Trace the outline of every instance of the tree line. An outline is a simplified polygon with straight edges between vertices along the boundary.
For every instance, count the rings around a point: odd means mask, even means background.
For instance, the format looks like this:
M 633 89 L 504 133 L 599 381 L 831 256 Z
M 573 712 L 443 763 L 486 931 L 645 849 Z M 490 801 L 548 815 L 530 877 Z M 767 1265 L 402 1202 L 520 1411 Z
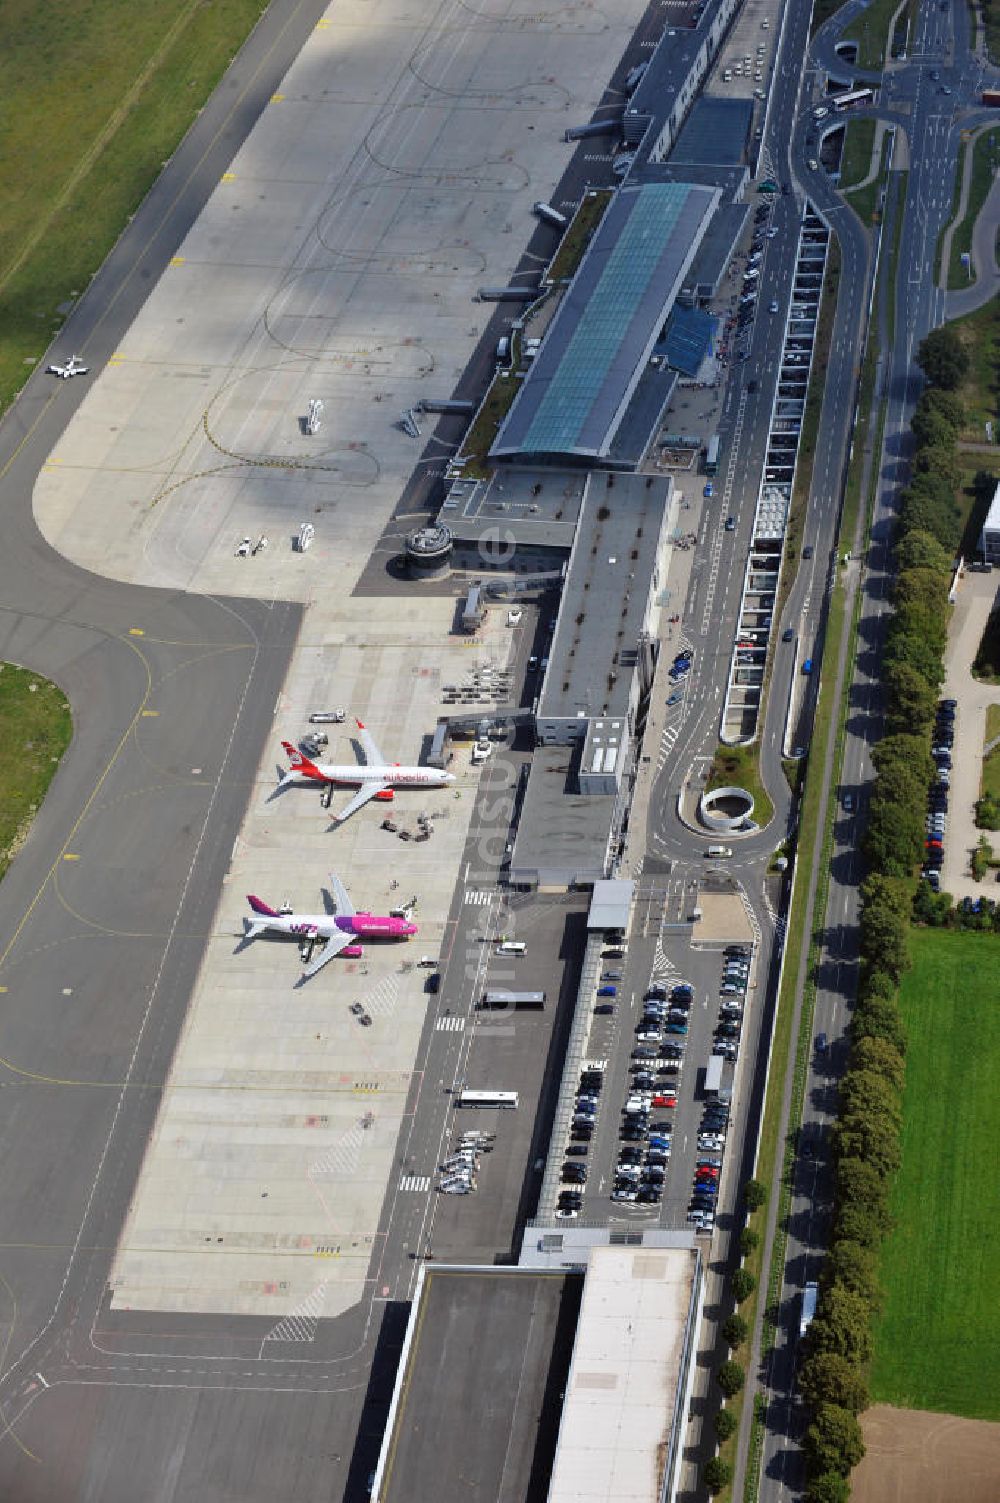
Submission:
M 910 424 L 915 444 L 909 483 L 898 497 L 898 520 L 893 546 L 893 614 L 887 633 L 882 672 L 885 733 L 871 755 L 876 772 L 864 845 L 867 873 L 861 887 L 859 994 L 852 1018 L 849 1062 L 839 1090 L 838 1118 L 834 1128 L 835 1209 L 833 1231 L 822 1274 L 817 1311 L 805 1339 L 798 1386 L 812 1413 L 805 1439 L 808 1503 L 848 1503 L 850 1472 L 865 1455 L 859 1416 L 868 1405 L 867 1371 L 881 1298 L 878 1274 L 879 1248 L 891 1227 L 890 1194 L 899 1165 L 906 1038 L 898 1003 L 898 985 L 909 964 L 908 935 L 918 884 L 916 870 L 923 857 L 928 790 L 935 771 L 930 752 L 932 726 L 942 680 L 952 562 L 960 539 L 960 515 L 954 499 L 960 479 L 956 440 L 965 416 L 955 391 L 965 374 L 966 352 L 953 330 L 934 330 L 919 346 L 918 360 L 928 381 Z

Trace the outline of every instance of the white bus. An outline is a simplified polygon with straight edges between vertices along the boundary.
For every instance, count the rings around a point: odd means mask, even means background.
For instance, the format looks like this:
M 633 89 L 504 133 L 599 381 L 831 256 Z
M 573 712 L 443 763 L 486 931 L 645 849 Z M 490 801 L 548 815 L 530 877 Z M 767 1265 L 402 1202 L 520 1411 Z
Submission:
M 499 989 L 484 991 L 480 1006 L 483 1010 L 498 1009 L 539 1010 L 543 1008 L 546 1000 L 546 993 L 542 991 L 530 991 L 518 992 Z
M 516 1109 L 518 1105 L 518 1095 L 517 1091 L 491 1090 L 480 1091 L 474 1090 L 462 1090 L 459 1094 L 457 1102 L 458 1107 L 498 1109 Z
M 504 939 L 499 941 L 495 948 L 495 954 L 499 956 L 523 956 L 526 952 L 526 942 L 513 941 Z
M 859 105 L 871 103 L 874 98 L 874 92 L 872 88 L 867 86 L 837 94 L 832 99 L 833 106 L 839 113 Z

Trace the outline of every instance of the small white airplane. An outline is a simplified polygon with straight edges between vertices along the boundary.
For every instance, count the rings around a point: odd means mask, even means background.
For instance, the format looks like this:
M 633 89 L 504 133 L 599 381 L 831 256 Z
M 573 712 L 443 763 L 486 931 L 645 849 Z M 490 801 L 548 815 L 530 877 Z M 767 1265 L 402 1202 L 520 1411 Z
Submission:
M 287 741 L 281 743 L 291 765 L 278 782 L 278 792 L 291 783 L 312 783 L 353 786 L 359 790 L 343 809 L 333 815 L 334 823 L 342 823 L 371 800 L 391 801 L 396 788 L 439 788 L 454 782 L 456 775 L 431 767 L 388 764 L 364 724 L 357 720 L 363 755 L 363 765 L 337 765 L 313 762 Z
M 335 874 L 330 873 L 330 891 L 333 901 L 332 911 L 321 914 L 302 914 L 275 909 L 255 895 L 247 895 L 254 918 L 244 918 L 244 943 L 265 932 L 289 935 L 310 945 L 316 941 L 325 941 L 318 955 L 307 964 L 302 979 L 312 977 L 330 960 L 341 953 L 346 959 L 363 956 L 362 940 L 407 940 L 418 931 L 416 925 L 403 917 L 378 915 L 355 909 L 343 884 Z
M 77 375 L 88 373 L 88 368 L 78 356 L 74 355 L 62 364 L 56 363 L 50 364 L 47 368 L 47 372 L 61 379 L 68 379 Z

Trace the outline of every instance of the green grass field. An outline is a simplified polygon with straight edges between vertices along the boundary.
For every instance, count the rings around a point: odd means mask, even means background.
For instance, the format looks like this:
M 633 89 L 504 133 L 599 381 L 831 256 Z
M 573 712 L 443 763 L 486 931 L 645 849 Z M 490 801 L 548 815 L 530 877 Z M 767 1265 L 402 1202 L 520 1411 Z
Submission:
M 40 804 L 72 735 L 72 722 L 67 699 L 54 685 L 37 675 L 9 664 L 0 664 L 0 787 L 4 791 L 0 800 L 0 878 L 5 873 L 27 831 L 30 821 Z
M 866 179 L 871 169 L 876 125 L 875 119 L 849 119 L 845 128 L 845 134 L 840 166 L 840 178 L 839 185 L 842 191 L 847 191 Z
M 970 357 L 969 375 L 958 392 L 969 419 L 961 437 L 976 442 L 983 442 L 986 436 L 986 422 L 992 422 L 995 431 L 1000 419 L 1000 300 L 994 298 L 975 312 L 951 324 L 961 337 Z M 993 469 L 992 456 L 984 453 L 982 468 Z
M 948 282 L 948 288 L 957 289 L 969 285 L 969 274 L 961 261 L 962 254 L 970 252 L 974 225 L 992 185 L 995 168 L 1000 162 L 1000 129 L 991 127 L 977 137 L 971 146 L 966 145 L 961 158 L 958 180 L 960 185 L 966 153 L 970 148 L 973 152 L 969 196 L 965 215 L 952 237 Z
M 62 0 L 57 6 L 32 0 L 6 0 L 0 9 L 0 55 L 3 59 L 3 89 L 0 110 L 4 148 L 0 155 L 0 410 L 10 402 L 64 319 L 66 307 L 83 291 L 264 8 L 264 0 L 160 0 L 155 6 L 127 0 Z
M 971 932 L 920 930 L 911 935 L 913 967 L 902 985 L 901 1006 L 909 1037 L 903 1130 L 903 1157 L 892 1200 L 896 1225 L 883 1250 L 882 1279 L 887 1298 L 877 1332 L 870 1387 L 878 1401 L 990 1420 L 1000 1420 L 1000 1184 L 992 1160 L 1000 1133 L 1000 944 L 995 937 Z

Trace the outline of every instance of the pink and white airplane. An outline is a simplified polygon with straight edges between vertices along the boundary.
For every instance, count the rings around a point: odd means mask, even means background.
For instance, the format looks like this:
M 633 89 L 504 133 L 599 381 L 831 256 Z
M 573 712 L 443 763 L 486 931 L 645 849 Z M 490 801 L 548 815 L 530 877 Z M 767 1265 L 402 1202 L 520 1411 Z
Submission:
M 281 743 L 291 765 L 279 781 L 278 792 L 290 783 L 317 783 L 355 786 L 359 790 L 341 811 L 333 815 L 334 823 L 342 823 L 371 800 L 391 801 L 396 788 L 436 788 L 445 786 L 455 781 L 455 775 L 432 767 L 388 764 L 362 721 L 356 721 L 363 751 L 363 763 L 343 766 L 312 762 L 287 741 Z
M 340 878 L 330 873 L 330 888 L 336 911 L 317 915 L 278 911 L 254 895 L 247 896 L 255 918 L 244 918 L 245 939 L 249 940 L 264 932 L 287 934 L 301 941 L 325 940 L 322 950 L 305 968 L 304 977 L 311 977 L 337 954 L 347 958 L 358 958 L 364 953 L 359 940 L 407 940 L 417 932 L 417 926 L 405 918 L 375 915 L 367 911 L 356 911 Z

